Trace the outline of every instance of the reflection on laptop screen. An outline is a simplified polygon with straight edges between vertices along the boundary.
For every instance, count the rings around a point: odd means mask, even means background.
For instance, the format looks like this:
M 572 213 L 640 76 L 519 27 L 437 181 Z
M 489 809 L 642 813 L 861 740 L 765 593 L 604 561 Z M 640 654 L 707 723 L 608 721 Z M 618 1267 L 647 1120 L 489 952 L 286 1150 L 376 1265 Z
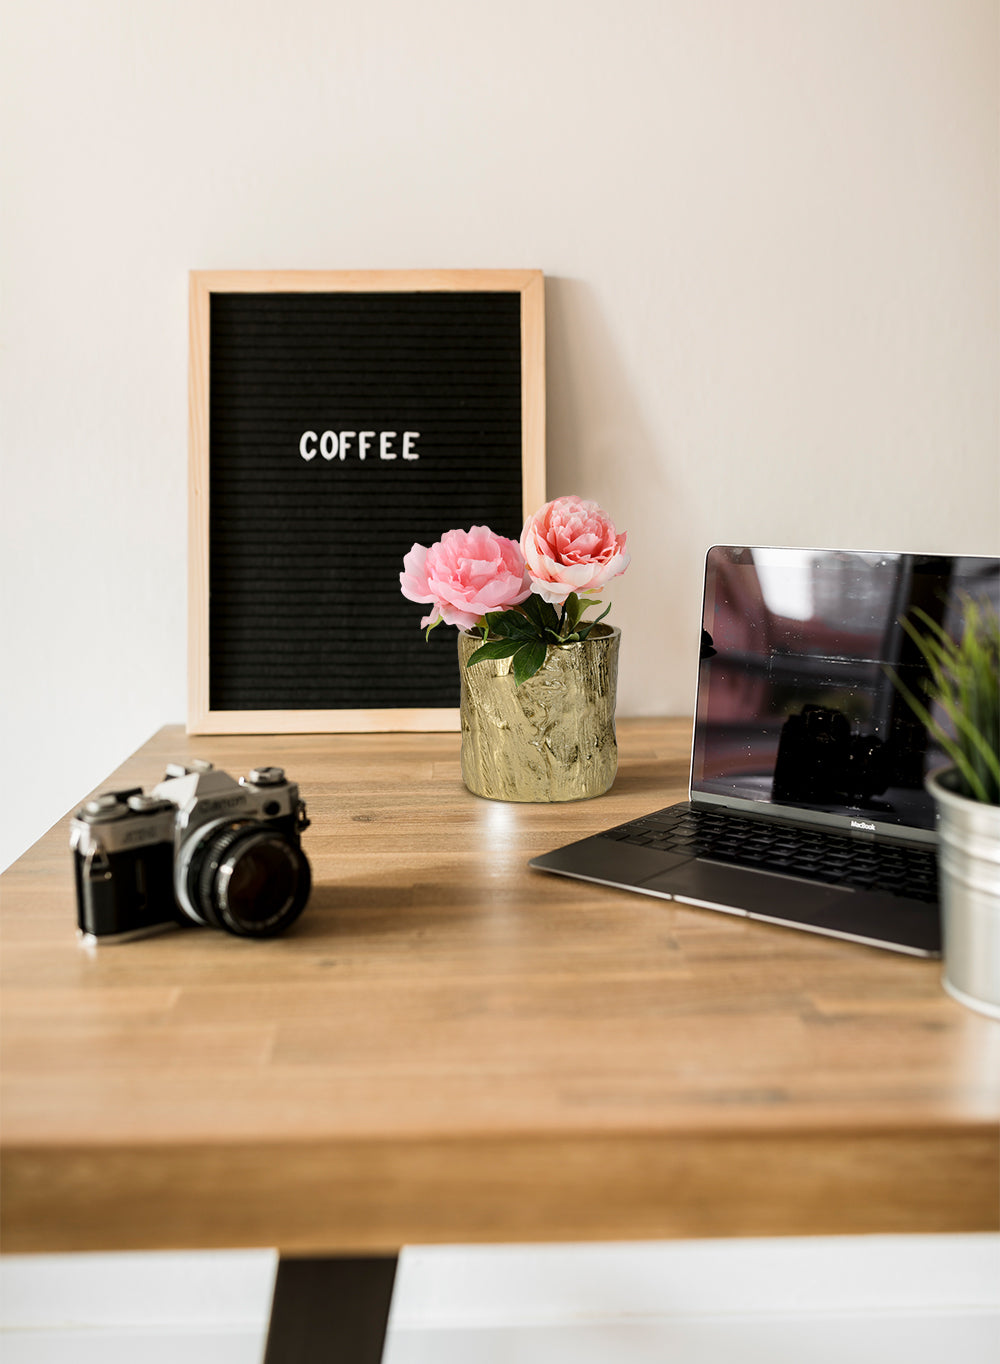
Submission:
M 715 546 L 708 554 L 692 780 L 692 799 L 769 803 L 770 812 L 806 817 L 832 813 L 871 821 L 874 827 L 934 828 L 934 804 L 924 788 L 925 772 L 945 761 L 892 683 L 888 668 L 918 691 L 925 672 L 917 649 L 898 622 L 917 605 L 954 634 L 962 595 L 997 599 L 997 559 Z

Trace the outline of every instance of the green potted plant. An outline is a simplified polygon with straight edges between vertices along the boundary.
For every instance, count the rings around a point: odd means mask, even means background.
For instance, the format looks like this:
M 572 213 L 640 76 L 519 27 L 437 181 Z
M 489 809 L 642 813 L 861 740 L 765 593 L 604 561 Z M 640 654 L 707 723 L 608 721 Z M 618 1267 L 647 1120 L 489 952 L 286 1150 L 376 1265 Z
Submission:
M 935 800 L 938 814 L 938 853 L 944 951 L 944 987 L 959 1002 L 1000 1020 L 1000 619 L 993 608 L 971 598 L 964 599 L 959 637 L 954 639 L 919 607 L 900 622 L 920 651 L 928 672 L 923 699 L 894 676 L 896 686 L 950 761 L 948 766 L 929 773 L 926 783 Z

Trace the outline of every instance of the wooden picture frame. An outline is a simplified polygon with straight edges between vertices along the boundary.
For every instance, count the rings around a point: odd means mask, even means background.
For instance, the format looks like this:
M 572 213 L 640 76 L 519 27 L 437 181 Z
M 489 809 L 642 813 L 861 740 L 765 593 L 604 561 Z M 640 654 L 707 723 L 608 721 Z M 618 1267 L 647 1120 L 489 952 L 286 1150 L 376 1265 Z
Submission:
M 376 458 L 378 440 L 363 439 L 360 457 L 370 456 L 363 475 L 359 471 L 356 441 L 358 430 L 342 430 L 340 457 L 330 456 L 338 443 L 335 429 L 318 434 L 320 419 L 311 419 L 321 402 L 302 408 L 302 435 L 298 450 L 292 449 L 289 422 L 284 420 L 280 461 L 273 456 L 276 438 L 272 433 L 276 424 L 269 413 L 254 405 L 268 400 L 258 394 L 272 388 L 283 397 L 288 388 L 306 393 L 329 391 L 330 365 L 341 365 L 345 374 L 351 367 L 353 326 L 368 346 L 375 346 L 376 361 L 371 372 L 378 374 L 384 345 L 386 373 L 391 368 L 400 328 L 392 320 L 398 311 L 408 317 L 412 312 L 422 330 L 418 360 L 429 368 L 426 375 L 409 383 L 420 398 L 437 383 L 445 397 L 435 399 L 445 428 L 454 413 L 476 405 L 482 388 L 484 404 L 491 402 L 489 385 L 501 383 L 494 379 L 489 343 L 476 360 L 478 329 L 493 328 L 504 335 L 503 364 L 497 367 L 507 376 L 503 399 L 508 413 L 515 410 L 517 395 L 514 385 L 519 382 L 520 471 L 516 471 L 516 428 L 509 422 L 502 437 L 504 480 L 500 494 L 507 509 L 513 509 L 517 491 L 512 478 L 520 472 L 519 525 L 510 527 L 492 526 L 500 534 L 518 535 L 521 522 L 545 501 L 544 277 L 539 270 L 453 271 L 237 271 L 196 271 L 190 275 L 189 454 L 189 681 L 188 732 L 204 734 L 453 730 L 459 727 L 456 690 L 453 704 L 427 704 L 427 696 L 415 704 L 393 704 L 395 695 L 374 704 L 352 704 L 359 688 L 353 684 L 345 688 L 346 703 L 329 703 L 323 688 L 328 686 L 319 652 L 311 664 L 305 646 L 300 654 L 304 671 L 300 689 L 295 676 L 276 683 L 263 704 L 253 704 L 255 681 L 262 659 L 265 672 L 276 652 L 253 604 L 253 581 L 259 558 L 236 551 L 246 544 L 248 527 L 259 534 L 261 558 L 280 557 L 283 548 L 286 576 L 276 604 L 268 607 L 284 632 L 282 648 L 290 652 L 289 631 L 298 611 L 303 619 L 318 608 L 307 604 L 304 585 L 300 591 L 295 577 L 288 574 L 287 561 L 295 556 L 298 546 L 294 507 L 283 519 L 270 517 L 267 489 L 273 484 L 276 496 L 297 496 L 300 509 L 307 478 L 313 491 L 328 488 L 330 479 L 352 480 L 355 514 L 364 492 L 358 490 L 362 476 L 372 488 L 391 477 L 413 491 L 414 525 L 421 528 L 405 544 L 397 526 L 399 570 L 412 541 L 430 544 L 455 524 L 435 523 L 435 499 L 446 499 L 463 478 L 456 478 L 455 436 L 445 434 L 451 445 L 444 476 L 431 457 L 418 464 L 416 432 L 385 430 L 382 459 L 393 460 L 400 454 L 414 463 L 381 466 Z M 378 496 L 373 494 L 370 508 L 366 502 L 347 528 L 336 524 L 339 504 L 328 495 L 329 521 L 321 523 L 331 544 L 348 532 L 363 546 L 378 535 L 382 521 Z M 256 497 L 256 511 L 244 510 L 243 534 L 230 528 L 230 506 L 242 504 L 242 492 Z M 323 319 L 332 309 L 341 320 L 334 329 L 347 360 L 334 362 L 329 355 L 330 328 Z M 365 592 L 360 589 L 346 605 L 358 618 L 360 631 L 378 629 L 364 618 Z M 490 434 L 473 431 L 468 440 L 470 471 L 477 460 L 477 439 L 489 450 Z M 392 653 L 401 638 L 397 625 L 384 627 L 388 668 L 392 666 Z M 396 613 L 386 585 L 383 563 L 378 583 L 384 610 Z M 420 616 L 429 609 L 410 604 L 414 635 L 426 649 L 419 627 Z M 246 327 L 264 329 L 262 344 L 243 344 Z M 469 492 L 471 522 L 490 524 Z M 277 367 L 258 384 L 253 364 L 271 364 Z M 361 419 L 370 429 L 359 432 L 364 439 L 377 435 L 376 416 Z M 478 476 L 495 486 L 498 476 L 490 465 L 490 475 L 469 473 L 470 487 Z M 224 509 L 213 507 L 213 477 L 217 485 L 216 502 L 223 497 L 223 484 L 228 488 Z M 400 703 L 410 698 L 406 676 L 399 679 Z M 300 309 L 314 310 L 317 319 L 301 324 Z M 377 651 L 383 636 L 365 636 L 369 648 Z M 254 441 L 271 441 L 266 454 L 258 454 Z M 275 351 L 270 339 L 276 333 L 285 349 Z M 263 353 L 269 358 L 244 362 L 240 357 Z M 353 381 L 359 394 L 364 387 L 369 371 L 364 369 L 365 379 Z M 229 645 L 230 635 L 238 637 L 245 634 L 244 643 Z M 366 394 L 364 401 L 377 407 L 379 399 Z M 320 376 L 310 388 L 303 376 Z M 247 592 L 240 596 L 241 574 L 246 580 Z M 227 559 L 229 539 L 233 541 L 232 563 Z M 213 373 L 217 383 L 217 399 L 213 405 Z M 444 627 L 431 637 L 431 644 L 446 632 Z M 236 414 L 227 423 L 222 408 Z M 409 670 L 419 672 L 425 666 L 419 661 Z M 252 415 L 243 420 L 243 401 Z M 321 692 L 326 704 L 312 704 Z M 404 451 L 400 446 L 404 434 L 409 439 Z M 219 589 L 224 578 L 232 590 Z M 232 314 L 231 324 L 217 319 Z M 246 665 L 241 660 L 240 647 L 246 651 Z M 322 439 L 322 459 L 315 458 Z M 338 649 L 336 659 L 344 657 L 345 648 Z M 455 327 L 455 337 L 449 337 L 448 328 Z M 296 701 L 302 695 L 302 705 L 284 703 Z M 301 466 L 309 460 L 308 475 Z M 408 634 L 404 649 L 411 650 Z M 320 380 L 327 375 L 327 390 Z M 454 388 L 454 404 L 448 397 Z M 457 657 L 454 665 L 457 688 Z

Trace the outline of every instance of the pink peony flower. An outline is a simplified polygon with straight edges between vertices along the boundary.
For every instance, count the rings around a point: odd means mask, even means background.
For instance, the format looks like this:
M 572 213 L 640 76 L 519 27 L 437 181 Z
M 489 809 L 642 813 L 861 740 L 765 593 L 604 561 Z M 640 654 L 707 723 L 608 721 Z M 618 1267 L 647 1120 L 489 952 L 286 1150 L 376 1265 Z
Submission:
M 583 594 L 601 591 L 611 579 L 626 571 L 631 557 L 625 549 L 626 533 L 618 534 L 609 516 L 596 503 L 568 495 L 549 502 L 525 522 L 520 543 L 530 577 L 532 591 L 554 605 L 561 605 L 571 593 Z
M 446 532 L 439 541 L 428 548 L 416 543 L 406 555 L 400 581 L 403 595 L 412 601 L 433 604 L 433 611 L 420 622 L 422 626 L 434 625 L 440 621 L 469 630 L 488 612 L 502 610 L 526 600 L 531 590 L 521 550 L 515 541 L 496 535 L 488 527 L 474 526 L 468 531 L 457 529 Z

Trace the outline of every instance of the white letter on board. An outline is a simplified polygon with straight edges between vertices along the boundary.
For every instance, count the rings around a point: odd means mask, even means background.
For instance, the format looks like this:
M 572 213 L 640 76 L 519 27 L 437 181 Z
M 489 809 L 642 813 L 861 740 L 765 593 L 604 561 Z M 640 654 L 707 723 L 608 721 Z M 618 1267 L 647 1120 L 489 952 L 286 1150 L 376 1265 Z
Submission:
M 348 442 L 348 438 L 353 437 L 358 433 L 352 431 L 340 431 L 340 459 L 343 460 L 347 452 Z
M 370 442 L 370 438 L 374 437 L 376 433 L 373 431 L 361 431 L 359 434 L 359 456 L 361 460 L 365 459 Z
M 326 430 L 323 434 L 320 440 L 320 451 L 324 458 L 328 460 L 332 459 L 337 453 L 338 444 L 336 433 L 331 430 Z
M 410 431 L 403 432 L 403 456 L 404 460 L 414 460 L 419 459 L 419 454 L 412 449 L 413 444 L 420 436 L 420 432 Z
M 310 430 L 304 432 L 300 440 L 299 448 L 302 458 L 307 461 L 312 460 L 315 456 L 316 452 L 315 448 L 307 449 L 307 443 L 310 441 L 315 442 L 317 438 L 316 432 Z
M 396 435 L 396 431 L 384 431 L 380 433 L 380 458 L 384 460 L 390 460 L 398 458 L 395 452 L 389 449 L 389 444 Z

